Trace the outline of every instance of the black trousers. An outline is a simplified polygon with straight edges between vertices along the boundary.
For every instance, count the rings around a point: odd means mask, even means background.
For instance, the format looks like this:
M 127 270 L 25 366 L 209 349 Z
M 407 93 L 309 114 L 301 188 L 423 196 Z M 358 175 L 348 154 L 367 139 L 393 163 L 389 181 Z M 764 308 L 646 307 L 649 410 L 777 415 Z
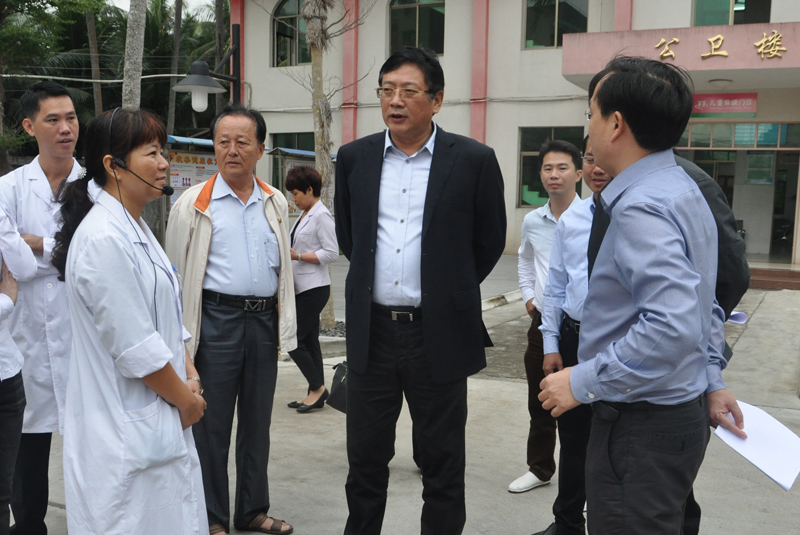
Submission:
M 20 440 L 12 486 L 11 509 L 16 523 L 10 528 L 10 533 L 14 535 L 47 535 L 47 528 L 44 521 L 47 511 L 49 492 L 49 478 L 48 474 L 52 433 L 22 433 Z
M 381 531 L 386 504 L 389 475 L 388 464 L 393 457 L 397 422 L 405 394 L 413 424 L 417 457 L 423 476 L 423 503 L 420 534 L 425 535 L 458 535 L 462 533 L 466 518 L 464 482 L 465 458 L 465 428 L 467 416 L 467 380 L 463 379 L 447 383 L 436 383 L 432 378 L 423 345 L 422 321 L 400 323 L 372 313 L 368 365 L 364 375 L 349 371 L 348 379 L 347 444 L 349 471 L 345 487 L 349 513 L 344 533 L 348 535 L 378 535 Z
M 295 295 L 297 327 L 297 348 L 289 353 L 291 357 L 305 377 L 309 384 L 309 390 L 316 390 L 324 385 L 324 372 L 321 349 L 319 341 L 320 315 L 328 300 L 330 293 L 330 285 L 310 289 Z
M 558 535 L 583 535 L 585 531 L 584 505 L 586 501 L 585 478 L 585 463 L 591 428 L 592 410 L 590 405 L 580 405 L 557 417 L 557 426 L 560 442 L 560 449 L 558 483 L 558 494 L 553 506 L 555 520 Z M 570 367 L 578 364 L 577 356 L 579 336 L 566 319 L 561 325 L 559 348 L 564 367 Z
M 681 533 L 684 506 L 703 459 L 710 435 L 707 398 L 703 395 L 693 401 L 675 406 L 661 406 L 642 402 L 629 404 L 598 402 L 592 403 L 593 411 L 592 428 L 586 463 L 586 486 L 588 501 L 588 525 L 590 535 L 677 535 Z
M 19 374 L 0 382 L 0 535 L 8 535 L 10 518 L 9 513 L 9 508 L 12 492 L 12 481 L 16 463 L 23 422 L 24 409 L 26 405 L 22 374 Z
M 539 385 L 544 378 L 543 363 L 544 358 L 542 332 L 538 329 L 541 324 L 541 314 L 536 310 L 527 335 L 528 343 L 524 356 L 524 362 L 528 387 L 528 409 L 530 417 L 529 432 L 527 443 L 527 463 L 529 467 L 529 471 L 542 481 L 550 481 L 555 471 L 556 420 L 549 411 L 543 408 L 538 396 L 541 391 Z
M 278 312 L 274 309 L 257 312 L 246 311 L 203 300 L 201 330 L 195 365 L 203 383 L 205 400 L 208 406 L 202 419 L 192 427 L 202 471 L 209 525 L 222 524 L 230 533 L 230 507 L 228 470 L 228 456 L 234 411 L 237 407 L 238 423 L 236 445 L 236 487 L 234 525 L 239 529 L 245 527 L 261 512 L 267 513 L 270 507 L 267 473 L 270 443 L 269 431 L 277 373 L 278 347 Z

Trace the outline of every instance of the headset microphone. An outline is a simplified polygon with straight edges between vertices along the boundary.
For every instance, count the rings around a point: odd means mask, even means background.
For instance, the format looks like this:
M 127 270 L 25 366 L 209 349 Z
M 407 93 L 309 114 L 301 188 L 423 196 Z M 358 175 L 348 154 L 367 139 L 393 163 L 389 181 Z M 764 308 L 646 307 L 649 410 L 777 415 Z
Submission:
M 140 177 L 135 173 L 129 169 L 125 163 L 120 157 L 112 156 L 114 163 L 121 168 L 127 171 L 144 183 L 151 187 L 160 191 L 165 195 L 172 195 L 174 192 L 174 188 L 169 185 L 165 185 L 162 189 L 148 182 Z

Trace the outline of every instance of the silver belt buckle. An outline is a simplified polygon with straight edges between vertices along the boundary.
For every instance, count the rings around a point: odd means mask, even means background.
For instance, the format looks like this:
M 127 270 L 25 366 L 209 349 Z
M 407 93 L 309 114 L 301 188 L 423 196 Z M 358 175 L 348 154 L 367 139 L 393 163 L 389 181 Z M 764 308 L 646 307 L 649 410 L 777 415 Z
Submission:
M 391 311 L 391 318 L 393 321 L 410 322 L 414 321 L 413 317 L 413 313 L 409 312 L 405 312 Z
M 259 312 L 265 310 L 265 300 L 261 299 L 252 300 L 250 299 L 246 299 L 245 302 L 244 310 L 247 311 Z

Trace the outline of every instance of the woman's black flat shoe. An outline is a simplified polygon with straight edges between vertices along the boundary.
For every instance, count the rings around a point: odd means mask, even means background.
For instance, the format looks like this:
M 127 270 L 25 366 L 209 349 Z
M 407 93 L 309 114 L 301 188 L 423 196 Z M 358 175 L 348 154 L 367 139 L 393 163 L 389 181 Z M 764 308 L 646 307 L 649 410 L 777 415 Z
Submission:
M 287 405 L 289 408 L 296 409 L 303 405 L 301 402 L 297 401 L 292 401 L 287 404 Z
M 330 394 L 326 388 L 323 393 L 320 397 L 315 403 L 311 405 L 306 405 L 301 402 L 297 408 L 297 413 L 305 413 L 309 412 L 314 409 L 320 409 L 324 407 L 324 404 Z

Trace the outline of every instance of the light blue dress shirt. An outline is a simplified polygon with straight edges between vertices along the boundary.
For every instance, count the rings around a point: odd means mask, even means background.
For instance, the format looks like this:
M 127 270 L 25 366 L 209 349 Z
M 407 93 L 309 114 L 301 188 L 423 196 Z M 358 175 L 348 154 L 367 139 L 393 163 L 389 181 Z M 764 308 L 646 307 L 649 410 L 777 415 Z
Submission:
M 703 393 L 725 388 L 720 374 L 726 363 L 720 352 L 724 342 L 723 313 L 714 298 L 717 267 L 717 230 L 712 214 L 696 183 L 677 165 L 671 150 L 647 155 L 621 172 L 601 193 L 601 199 L 611 221 L 595 263 L 583 311 L 578 354 L 579 364 L 572 369 L 570 378 L 573 395 L 582 404 L 596 401 L 631 402 L 645 401 L 662 405 L 674 405 L 689 401 Z
M 522 236 L 518 252 L 519 256 L 517 271 L 519 278 L 519 288 L 522 293 L 522 302 L 526 303 L 533 298 L 533 305 L 541 313 L 544 300 L 544 286 L 547 282 L 547 271 L 550 265 L 550 251 L 552 247 L 558 221 L 550 208 L 550 200 L 545 205 L 527 214 L 522 221 Z M 576 194 L 565 213 L 582 200 Z
M 253 192 L 245 205 L 220 174 L 212 190 L 210 211 L 213 228 L 203 288 L 225 294 L 243 296 L 272 297 L 278 292 L 280 261 L 278 240 L 265 215 L 261 189 L 253 178 Z
M 420 278 L 422 227 L 424 208 L 437 130 L 434 122 L 433 133 L 423 147 L 413 155 L 408 156 L 393 145 L 387 129 L 385 137 L 384 156 L 381 175 L 378 212 L 377 245 L 375 255 L 375 268 L 373 300 L 377 304 L 420 307 L 421 301 L 421 285 Z
M 590 197 L 572 205 L 560 218 L 556 228 L 551 251 L 548 276 L 544 291 L 544 299 L 542 309 L 542 323 L 540 327 L 543 337 L 545 354 L 559 352 L 560 328 L 564 313 L 576 321 L 581 321 L 584 302 L 588 289 L 588 244 L 594 210 L 594 196 Z

